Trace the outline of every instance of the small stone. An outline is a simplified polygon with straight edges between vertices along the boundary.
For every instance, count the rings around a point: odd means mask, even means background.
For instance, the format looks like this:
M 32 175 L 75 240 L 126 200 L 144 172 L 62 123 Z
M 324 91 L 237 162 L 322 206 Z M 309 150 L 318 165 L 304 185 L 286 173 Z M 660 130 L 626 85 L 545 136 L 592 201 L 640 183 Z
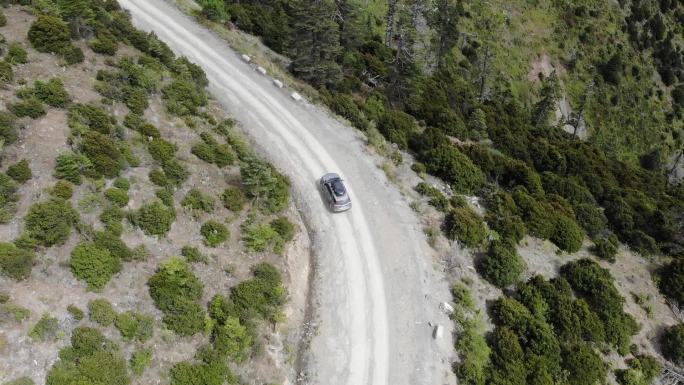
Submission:
M 279 79 L 275 79 L 274 78 L 273 83 L 277 88 L 283 88 L 283 84 L 282 81 L 278 80 Z
M 291 95 L 292 99 L 294 99 L 296 101 L 300 101 L 302 100 L 302 96 L 298 93 L 297 92 L 293 92 Z
M 262 75 L 266 75 L 267 73 L 266 69 L 260 66 L 259 66 L 256 68 L 257 72 L 261 73 Z
M 242 54 L 241 56 L 242 60 L 248 63 L 251 61 L 251 58 L 247 55 L 246 54 Z

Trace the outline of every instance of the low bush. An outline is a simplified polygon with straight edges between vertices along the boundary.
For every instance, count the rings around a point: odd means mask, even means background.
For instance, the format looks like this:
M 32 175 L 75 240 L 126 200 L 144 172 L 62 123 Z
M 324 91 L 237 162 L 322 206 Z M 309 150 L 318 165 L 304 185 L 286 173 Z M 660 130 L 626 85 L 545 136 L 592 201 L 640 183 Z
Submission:
M 57 198 L 66 200 L 70 199 L 73 195 L 74 190 L 73 189 L 73 185 L 69 182 L 65 180 L 58 180 L 53 187 L 50 193 Z
M 203 287 L 202 283 L 192 272 L 186 262 L 177 257 L 173 257 L 160 264 L 155 274 L 150 277 L 148 283 L 150 294 L 156 305 L 164 314 L 164 322 L 168 328 L 181 335 L 192 335 L 204 329 L 204 312 L 197 302 L 202 298 Z
M 7 61 L 0 60 L 0 85 L 3 86 L 7 83 L 12 82 L 14 79 L 14 72 L 12 67 L 10 63 L 6 62 Z
M 56 318 L 51 316 L 47 313 L 44 313 L 38 322 L 31 328 L 29 332 L 29 336 L 34 340 L 43 342 L 52 339 L 56 337 L 59 330 L 59 322 Z
M 449 209 L 449 201 L 446 197 L 438 188 L 434 187 L 429 184 L 424 182 L 421 182 L 416 185 L 415 190 L 420 194 L 429 198 L 428 203 L 440 211 L 445 212 Z
M 556 227 L 554 233 L 549 239 L 562 250 L 571 253 L 578 251 L 582 245 L 584 234 L 578 224 L 571 218 L 564 215 L 558 215 L 556 219 Z
M 249 251 L 256 252 L 261 252 L 266 251 L 269 247 L 273 246 L 275 252 L 277 247 L 282 248 L 282 240 L 279 234 L 270 224 L 265 223 L 263 224 L 251 224 L 243 226 L 242 233 L 242 242 Z
M 628 361 L 628 368 L 624 370 L 616 370 L 616 379 L 620 385 L 649 385 L 653 383 L 656 378 L 660 375 L 662 366 L 655 357 L 647 355 L 636 355 L 634 358 Z
M 191 246 L 185 245 L 181 251 L 181 255 L 186 258 L 186 261 L 190 263 L 201 262 L 206 262 L 208 258 L 200 252 L 198 248 Z
M 24 183 L 32 178 L 32 173 L 27 160 L 23 158 L 22 160 L 8 167 L 6 174 L 14 180 L 19 183 Z
M 60 53 L 65 49 L 71 46 L 71 34 L 68 24 L 56 17 L 48 15 L 41 15 L 32 23 L 28 32 L 28 36 L 29 40 L 35 49 L 41 52 Z
M 380 118 L 378 122 L 377 128 L 389 141 L 397 144 L 402 149 L 406 149 L 408 146 L 408 139 L 416 129 L 416 124 L 413 117 L 401 111 L 393 110 L 385 112 Z
M 246 199 L 245 195 L 241 189 L 237 187 L 229 187 L 222 193 L 221 197 L 224 207 L 232 211 L 237 213 L 242 211 L 246 203 Z
M 290 183 L 289 179 L 280 173 L 271 165 L 261 160 L 254 158 L 248 158 L 241 166 L 240 170 L 243 183 L 247 195 L 255 199 L 258 206 L 262 211 L 269 213 L 277 213 L 283 210 L 289 202 L 290 194 Z
M 6 223 L 10 221 L 14 215 L 16 207 L 16 203 L 20 197 L 17 193 L 17 185 L 11 178 L 4 174 L 0 173 L 0 223 Z
M 97 329 L 86 327 L 78 327 L 73 330 L 71 341 L 71 346 L 63 348 L 59 353 L 59 360 L 55 363 L 47 374 L 46 385 L 88 384 L 111 385 L 126 385 L 130 383 L 130 378 L 128 377 L 126 361 L 120 353 L 118 345 L 108 340 Z
M 123 230 L 122 220 L 126 214 L 120 209 L 117 207 L 111 206 L 104 209 L 99 217 L 101 222 L 103 223 L 106 231 L 117 236 L 120 236 Z
M 155 170 L 150 171 L 149 176 L 148 176 L 151 182 L 156 185 L 161 187 L 165 187 L 170 185 L 170 181 L 168 179 L 166 175 L 162 170 L 158 169 L 153 169 Z
M 68 202 L 59 198 L 54 198 L 48 201 L 33 204 L 24 219 L 25 223 L 25 228 L 29 235 L 36 239 L 38 243 L 44 246 L 50 246 L 63 243 L 67 240 L 71 233 L 72 227 L 78 222 L 79 218 L 78 214 Z
M 253 341 L 252 337 L 249 332 L 247 327 L 242 324 L 238 318 L 232 317 L 228 317 L 223 324 L 215 327 L 213 335 L 213 343 L 217 352 L 228 357 L 235 362 L 242 362 L 246 357 L 245 350 L 252 345 Z
M 255 317 L 259 317 L 272 322 L 276 322 L 280 315 L 281 308 L 285 300 L 285 289 L 282 285 L 282 280 L 281 275 L 275 266 L 265 263 L 257 264 L 253 269 L 254 278 L 242 282 L 231 288 L 231 294 L 230 298 L 234 305 L 235 312 L 241 320 L 245 321 Z
M 515 246 L 508 241 L 495 241 L 491 242 L 487 255 L 481 265 L 481 271 L 483 276 L 491 283 L 499 287 L 505 287 L 517 282 L 525 267 L 524 262 L 515 249 Z
M 676 365 L 684 365 L 684 324 L 680 323 L 667 328 L 660 338 L 662 352 L 666 359 L 667 359 Z
M 4 112 L 0 112 L 0 140 L 4 141 L 5 145 L 14 143 L 17 138 L 15 117 L 11 114 Z
M 214 220 L 209 220 L 201 226 L 200 232 L 204 238 L 204 244 L 211 247 L 215 247 L 224 242 L 229 238 L 229 232 L 225 225 L 221 223 Z
M 290 242 L 294 237 L 296 228 L 294 224 L 290 222 L 287 217 L 281 216 L 271 221 L 270 226 L 277 232 L 284 242 Z
M 175 364 L 171 369 L 169 374 L 170 378 L 170 385 L 192 385 L 196 383 L 198 379 L 202 379 L 202 385 L 221 385 L 225 383 L 227 378 L 231 375 L 230 371 L 226 363 L 219 359 L 208 362 L 191 363 L 186 361 Z
M 33 95 L 42 102 L 52 107 L 63 108 L 70 104 L 71 98 L 67 91 L 65 90 L 63 82 L 58 78 L 53 78 L 45 82 L 38 80 L 34 82 L 34 86 Z
M 62 49 L 61 54 L 65 61 L 66 65 L 71 65 L 81 63 L 85 60 L 85 56 L 83 52 L 80 47 L 72 46 Z
M 119 258 L 108 251 L 107 249 L 101 248 L 91 243 L 81 243 L 74 248 L 71 254 L 70 264 L 72 272 L 76 278 L 86 281 L 88 290 L 97 291 L 101 290 L 109 281 L 114 274 L 120 271 L 121 267 L 121 262 Z
M 186 79 L 174 79 L 173 82 L 162 89 L 162 93 L 166 103 L 167 111 L 172 114 L 180 116 L 197 114 L 199 108 L 207 105 L 207 96 L 205 91 Z
M 486 217 L 486 221 L 490 229 L 496 232 L 501 238 L 506 239 L 517 245 L 524 237 L 527 233 L 527 229 L 523 220 L 518 215 L 504 214 L 499 215 L 492 213 L 487 213 Z
M 467 207 L 458 207 L 451 209 L 445 218 L 444 227 L 445 232 L 448 238 L 454 240 L 458 240 L 468 247 L 473 248 L 478 247 L 485 239 L 487 235 L 487 230 L 481 218 L 473 210 Z
M 72 304 L 71 304 L 67 306 L 67 311 L 70 313 L 74 320 L 78 321 L 82 320 L 85 316 L 84 312 L 79 308 L 76 306 Z
M 30 310 L 8 302 L 3 302 L 5 303 L 0 303 L 0 325 L 9 322 L 14 322 L 18 323 L 22 322 L 27 319 L 30 315 Z
M 80 154 L 70 153 L 63 153 L 57 156 L 56 163 L 55 172 L 54 176 L 59 179 L 64 179 L 77 185 L 81 184 L 82 178 L 82 174 L 92 167 L 92 163 L 87 157 Z
M 93 240 L 96 247 L 109 251 L 112 256 L 122 261 L 129 261 L 133 260 L 133 251 L 120 239 L 118 234 L 107 231 L 99 231 L 94 234 Z
M 11 64 L 24 64 L 28 62 L 28 56 L 26 51 L 20 43 L 9 43 L 8 51 L 5 57 L 5 61 Z
M 426 164 L 428 172 L 441 178 L 450 184 L 457 193 L 470 194 L 478 192 L 483 186 L 485 181 L 485 177 L 481 170 L 464 154 L 455 147 L 447 144 L 444 144 L 423 154 L 421 161 Z
M 132 373 L 136 375 L 142 375 L 147 367 L 151 365 L 153 355 L 151 349 L 142 349 L 136 351 L 132 353 L 129 363 L 130 368 Z
M 175 212 L 172 208 L 165 205 L 159 201 L 155 201 L 143 205 L 139 210 L 131 214 L 130 217 L 132 223 L 143 230 L 147 235 L 162 236 L 166 235 L 170 229 L 173 222 L 176 216 Z
M 36 119 L 42 116 L 46 115 L 46 111 L 42 102 L 38 99 L 34 97 L 29 97 L 25 99 L 15 103 L 9 104 L 8 108 L 12 113 L 18 117 L 29 117 L 33 119 Z
M 70 107 L 67 115 L 69 127 L 77 132 L 82 133 L 92 130 L 105 135 L 114 134 L 116 121 L 114 117 L 108 113 L 102 108 L 93 104 L 75 104 Z
M 121 177 L 117 178 L 116 178 L 113 184 L 113 186 L 122 190 L 127 191 L 130 189 L 130 183 L 128 179 Z
M 35 257 L 33 251 L 24 249 L 17 247 L 13 244 L 9 243 L 0 242 L 0 269 L 2 273 L 16 280 L 24 280 L 30 276 Z
M 7 22 L 7 19 L 3 11 L 1 9 L 0 12 L 0 27 L 6 26 Z
M 684 258 L 677 258 L 662 268 L 660 274 L 661 275 L 659 287 L 661 292 L 666 296 L 673 299 L 680 304 L 684 304 Z
M 161 166 L 167 179 L 168 183 L 178 186 L 186 180 L 190 174 L 175 158 L 166 162 Z
M 105 299 L 95 299 L 88 302 L 89 318 L 90 320 L 97 323 L 102 326 L 106 327 L 112 325 L 117 315 L 111 303 Z
M 149 340 L 153 335 L 154 318 L 152 316 L 146 315 L 131 311 L 128 311 L 123 313 L 118 314 L 114 320 L 114 324 L 121 334 L 124 340 L 130 341 L 133 340 L 143 343 Z
M 165 188 L 163 189 L 158 189 L 155 193 L 156 197 L 160 199 L 163 204 L 170 208 L 174 208 L 174 201 L 173 194 L 170 189 Z
M 7 382 L 6 382 L 2 385 L 35 385 L 34 381 L 31 378 L 27 377 L 21 377 L 14 380 Z
M 612 263 L 615 262 L 618 249 L 618 237 L 611 233 L 607 236 L 598 238 L 594 240 L 594 246 L 592 250 L 598 257 Z
M 119 207 L 123 207 L 127 205 L 129 201 L 128 193 L 124 190 L 114 187 L 113 188 L 107 189 L 104 193 L 105 197 L 111 202 L 115 205 Z
M 118 176 L 119 172 L 124 166 L 124 160 L 117 141 L 108 136 L 95 131 L 89 131 L 82 135 L 81 149 L 83 154 L 87 156 L 92 164 L 92 170 L 95 177 L 104 176 L 108 178 L 113 178 Z
M 118 48 L 118 43 L 115 36 L 110 33 L 107 29 L 103 28 L 97 28 L 96 34 L 95 38 L 88 41 L 88 45 L 94 52 L 99 53 L 105 55 L 113 56 L 116 52 Z
M 207 213 L 211 213 L 214 209 L 214 198 L 204 194 L 197 188 L 192 188 L 188 192 L 184 198 L 181 202 L 182 206 L 192 210 L 196 210 L 203 211 Z

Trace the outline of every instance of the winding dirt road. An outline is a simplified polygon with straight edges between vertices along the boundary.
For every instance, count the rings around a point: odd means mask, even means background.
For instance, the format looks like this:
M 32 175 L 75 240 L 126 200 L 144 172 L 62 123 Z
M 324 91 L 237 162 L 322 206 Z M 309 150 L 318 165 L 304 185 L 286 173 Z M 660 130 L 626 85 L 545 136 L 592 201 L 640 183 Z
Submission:
M 259 150 L 291 178 L 297 207 L 303 214 L 313 238 L 315 262 L 314 298 L 315 314 L 319 327 L 308 354 L 307 369 L 315 383 L 328 385 L 441 384 L 452 383 L 449 365 L 450 338 L 433 341 L 428 322 L 444 324 L 450 331 L 448 318 L 439 312 L 438 303 L 450 297 L 446 285 L 434 271 L 419 222 L 397 190 L 388 183 L 384 175 L 375 165 L 375 160 L 363 151 L 363 138 L 353 129 L 338 122 L 323 111 L 307 103 L 292 101 L 288 91 L 274 87 L 270 79 L 257 73 L 220 39 L 162 0 L 120 0 L 121 5 L 130 11 L 135 25 L 144 30 L 153 31 L 178 54 L 185 55 L 204 69 L 210 81 L 210 91 L 243 125 Z M 316 187 L 317 179 L 326 172 L 338 172 L 346 179 L 354 208 L 346 213 L 333 215 L 326 210 Z

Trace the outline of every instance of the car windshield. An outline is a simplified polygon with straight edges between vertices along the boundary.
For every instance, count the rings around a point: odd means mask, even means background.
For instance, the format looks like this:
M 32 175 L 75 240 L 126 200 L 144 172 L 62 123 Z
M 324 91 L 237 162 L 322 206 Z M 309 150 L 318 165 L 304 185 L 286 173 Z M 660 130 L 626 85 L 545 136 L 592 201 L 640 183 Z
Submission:
M 337 179 L 339 180 L 333 180 L 331 183 L 331 187 L 335 195 L 339 197 L 344 196 L 346 192 L 343 184 L 341 180 Z

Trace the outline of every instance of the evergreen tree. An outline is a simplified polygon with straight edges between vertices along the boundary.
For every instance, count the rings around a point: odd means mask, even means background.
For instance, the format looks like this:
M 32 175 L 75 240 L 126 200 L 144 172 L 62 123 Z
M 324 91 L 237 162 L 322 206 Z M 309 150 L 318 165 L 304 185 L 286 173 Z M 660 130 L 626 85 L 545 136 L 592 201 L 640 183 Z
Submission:
M 360 11 L 359 7 L 350 0 L 335 0 L 336 12 L 335 16 L 340 29 L 340 44 L 346 49 L 357 49 L 363 42 L 363 35 L 361 26 Z
M 216 21 L 220 21 L 224 20 L 228 18 L 228 13 L 226 9 L 224 0 L 202 0 L 199 2 L 202 8 L 202 14 L 209 19 Z
M 533 124 L 537 127 L 542 127 L 548 124 L 550 118 L 555 109 L 559 93 L 558 84 L 558 79 L 554 70 L 548 77 L 544 79 L 541 91 L 541 97 L 534 107 L 533 118 Z
M 317 87 L 335 84 L 341 74 L 340 66 L 336 61 L 341 50 L 340 45 L 339 26 L 335 21 L 336 8 L 332 0 L 300 0 L 293 5 L 292 57 L 291 70 L 295 75 Z
M 436 48 L 437 61 L 440 65 L 444 57 L 455 45 L 459 36 L 458 23 L 459 14 L 463 11 L 461 3 L 457 0 L 437 0 L 435 11 L 431 18 L 431 23 L 437 37 Z
M 391 66 L 388 84 L 388 91 L 391 100 L 398 103 L 403 104 L 407 101 L 410 94 L 412 80 L 419 74 L 418 67 L 415 61 L 416 26 L 418 14 L 420 12 L 421 0 L 415 0 L 411 7 L 403 6 L 399 12 L 396 29 L 397 33 L 397 44 L 395 56 Z

